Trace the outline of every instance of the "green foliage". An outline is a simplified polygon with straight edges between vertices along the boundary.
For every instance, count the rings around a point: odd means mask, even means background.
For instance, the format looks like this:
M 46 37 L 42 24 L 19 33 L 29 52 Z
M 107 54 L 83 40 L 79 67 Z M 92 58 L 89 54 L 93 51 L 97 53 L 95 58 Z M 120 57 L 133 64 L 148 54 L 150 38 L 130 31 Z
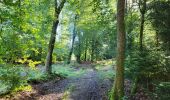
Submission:
M 51 7 L 49 7 L 51 2 L 46 2 L 46 4 L 45 0 L 39 1 L 32 3 L 31 4 L 32 0 L 20 1 L 19 0 L 15 2 L 4 1 L 0 3 L 1 11 L 1 22 L 0 29 L 1 27 L 0 34 L 0 45 L 1 43 L 0 52 L 1 60 L 2 60 L 7 63 L 16 63 L 17 60 L 23 58 L 28 57 L 26 58 L 31 59 L 34 61 L 42 61 L 45 59 L 46 53 L 46 48 L 47 43 L 45 40 L 47 37 L 46 33 L 50 33 L 50 29 L 52 20 L 51 14 L 52 15 Z M 47 17 L 48 18 L 42 18 L 46 15 Z M 45 15 L 42 13 L 45 13 L 46 11 Z M 44 2 L 45 3 L 42 3 L 40 2 Z
M 47 75 L 38 69 L 29 69 L 28 73 L 27 71 L 28 75 L 28 81 L 31 81 L 29 82 L 34 81 L 36 81 L 34 80 L 39 81 L 46 79 Z
M 19 67 L 4 66 L 2 68 L 1 66 L 0 73 L 0 85 L 1 83 L 3 87 L 5 85 L 3 85 L 4 83 L 7 87 L 8 89 L 9 90 L 5 92 L 16 90 L 14 89 L 16 88 L 20 88 L 18 87 L 27 85 L 27 76 L 23 69 Z M 3 91 L 0 91 L 0 95 L 1 93 Z M 2 87 L 0 87 L 0 88 L 4 88 Z
M 64 77 L 69 77 L 67 78 L 74 77 L 78 77 L 84 73 L 85 71 L 83 69 L 75 70 L 76 69 L 69 67 L 71 66 L 65 65 L 53 65 L 53 73 L 60 75 Z
M 65 61 L 67 59 L 68 55 L 68 50 L 66 46 L 64 44 L 60 43 L 61 44 L 56 44 L 56 49 L 54 51 L 54 57 L 56 57 L 56 61 Z
M 170 7 L 170 1 L 163 0 L 159 1 L 157 0 L 152 2 L 151 1 L 149 8 L 150 6 L 150 16 L 152 23 L 153 26 L 159 34 L 162 39 L 166 42 L 169 41 L 170 38 L 169 35 L 170 30 L 168 25 L 169 25 L 170 20 L 168 16 L 170 16 L 170 11 L 169 13 Z
M 158 97 L 159 100 L 169 100 L 170 98 L 170 94 L 169 96 L 170 90 L 170 82 L 162 82 L 158 85 L 157 85 L 156 89 L 156 93 Z
M 113 79 L 115 75 L 115 71 L 114 73 L 112 70 L 109 70 L 105 71 L 99 71 L 98 74 L 99 78 L 103 80 L 104 78 L 107 79 Z
M 135 51 L 131 53 L 132 54 L 127 57 L 126 66 L 126 71 L 127 75 L 133 79 L 136 79 L 134 78 L 138 77 L 140 82 L 143 83 L 147 82 L 145 81 L 150 81 L 150 82 L 154 80 L 155 81 L 166 80 L 168 79 L 168 75 L 169 69 L 168 71 L 167 67 L 165 60 L 166 57 L 162 50 L 153 49 L 149 50 L 146 49 L 142 51 Z
M 54 14 L 54 0 L 1 0 L 0 5 L 0 68 L 0 91 L 7 89 L 11 91 L 15 90 L 17 91 L 24 87 L 28 81 L 43 81 L 52 78 L 44 73 L 45 67 L 36 69 L 36 66 L 45 62 L 47 51 L 47 47 L 52 27 L 52 23 L 55 17 Z M 75 44 L 73 46 L 73 53 L 77 58 L 78 62 L 84 61 L 97 62 L 100 60 L 115 58 L 117 54 L 116 50 L 117 40 L 116 17 L 116 0 L 66 0 L 67 2 L 60 15 L 57 33 L 57 39 L 55 47 L 53 51 L 53 62 L 60 61 L 66 61 L 69 53 L 69 45 L 72 40 L 70 40 L 74 31 L 72 31 L 72 24 L 76 24 L 74 26 L 76 34 Z M 127 57 L 126 62 L 126 77 L 130 78 L 134 80 L 138 78 L 141 84 L 146 85 L 146 81 L 150 83 L 158 83 L 170 80 L 169 72 L 170 72 L 170 34 L 170 2 L 167 0 L 155 0 L 151 2 L 147 1 L 147 10 L 145 22 L 143 42 L 144 50 L 139 52 L 138 48 L 140 23 L 140 13 L 139 8 L 132 4 L 132 5 L 127 2 L 125 15 L 127 39 L 126 42 L 126 53 Z M 81 75 L 84 73 L 83 69 L 78 71 L 66 65 L 54 65 L 53 70 L 54 76 L 61 74 L 62 77 L 76 77 Z M 106 64 L 100 65 L 95 68 L 99 70 L 99 77 L 113 78 L 114 74 L 112 70 L 104 72 L 99 69 L 108 64 L 106 61 Z M 157 94 L 164 93 L 164 90 L 170 86 L 160 83 L 164 85 L 157 86 Z M 21 65 L 28 66 L 30 67 L 14 67 L 15 65 L 19 66 Z M 161 98 L 166 99 L 166 95 L 162 96 Z M 155 43 L 158 46 L 155 48 Z M 77 17 L 75 20 L 75 14 Z
M 28 86 L 28 82 L 31 82 L 36 80 L 38 82 L 46 80 L 49 78 L 50 79 L 44 72 L 39 69 L 35 69 L 29 68 L 22 66 L 22 67 L 10 65 L 1 65 L 0 74 L 0 95 L 11 92 L 16 92 L 22 90 L 28 89 L 29 90 L 31 89 L 29 85 Z

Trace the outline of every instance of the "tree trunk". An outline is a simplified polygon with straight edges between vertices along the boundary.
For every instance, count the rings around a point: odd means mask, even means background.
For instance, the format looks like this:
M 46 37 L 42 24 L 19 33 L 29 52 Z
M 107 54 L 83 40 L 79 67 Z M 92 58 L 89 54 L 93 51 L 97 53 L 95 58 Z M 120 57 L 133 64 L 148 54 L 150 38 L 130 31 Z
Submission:
M 71 60 L 71 55 L 72 57 L 74 43 L 76 35 L 76 32 L 74 32 L 73 35 L 71 48 L 69 54 L 67 64 L 70 64 Z
M 143 37 L 144 25 L 144 18 L 145 18 L 144 14 L 141 14 L 141 20 L 140 33 L 140 49 L 142 52 L 143 48 Z
M 122 99 L 124 95 L 124 67 L 125 51 L 125 38 L 126 40 L 125 25 L 124 17 L 125 9 L 125 0 L 118 0 L 117 7 L 117 34 L 118 32 L 117 39 L 117 56 L 116 69 L 116 73 L 114 86 L 113 97 L 114 100 L 122 100 Z
M 156 33 L 156 37 L 155 35 L 156 39 L 156 47 L 160 46 L 159 45 L 159 38 L 157 30 Z
M 145 20 L 146 6 L 146 0 L 139 0 L 139 7 L 141 15 L 141 19 L 140 30 L 139 45 L 139 50 L 141 54 L 143 51 L 143 38 L 144 24 Z M 135 79 L 133 84 L 135 85 L 132 86 L 131 93 L 132 94 L 136 93 L 137 89 L 137 86 L 139 79 L 140 81 L 139 76 L 135 76 Z
M 73 52 L 73 48 L 76 35 L 77 34 L 76 29 L 76 24 L 77 14 L 75 17 L 74 28 L 73 32 L 72 41 L 71 47 L 68 58 L 67 64 L 70 64 L 71 58 Z
M 0 15 L 0 24 L 2 25 L 0 31 L 0 36 L 2 39 L 3 41 L 2 35 L 2 31 L 3 27 L 2 23 L 3 23 L 2 17 Z
M 78 49 L 77 62 L 80 63 L 81 63 L 81 49 L 80 45 L 81 47 L 80 40 L 79 38 Z
M 85 47 L 85 52 L 84 61 L 87 61 L 87 49 Z
M 143 38 L 144 24 L 145 20 L 146 6 L 146 0 L 140 0 L 139 3 L 139 7 L 141 15 L 141 19 L 140 32 L 140 36 L 139 41 L 140 49 L 142 52 L 143 48 Z
M 48 51 L 46 59 L 45 68 L 46 66 L 46 72 L 49 74 L 53 73 L 52 72 L 52 66 L 51 68 L 52 62 L 52 55 L 54 47 L 56 36 L 56 31 L 59 21 L 59 15 L 61 11 L 64 6 L 64 4 L 66 1 L 67 0 L 63 0 L 60 4 L 59 7 L 57 1 L 58 0 L 55 0 L 55 19 L 53 23 L 52 31 L 49 43 L 48 47 Z
M 95 40 L 93 36 L 91 47 L 91 62 L 95 61 L 94 60 L 94 56 L 95 46 Z
M 87 38 L 85 41 L 85 46 L 84 57 L 84 61 L 87 61 Z

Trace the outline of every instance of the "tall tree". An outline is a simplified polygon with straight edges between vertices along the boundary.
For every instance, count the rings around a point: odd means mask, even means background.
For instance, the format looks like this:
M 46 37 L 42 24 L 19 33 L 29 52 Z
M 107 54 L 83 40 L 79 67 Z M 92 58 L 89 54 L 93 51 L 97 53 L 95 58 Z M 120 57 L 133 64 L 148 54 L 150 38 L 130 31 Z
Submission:
M 139 6 L 141 17 L 140 31 L 140 37 L 139 39 L 140 47 L 141 52 L 143 48 L 143 38 L 144 24 L 145 20 L 146 6 L 146 0 L 139 0 Z
M 125 11 L 125 0 L 118 0 L 117 7 L 117 54 L 116 69 L 116 73 L 114 85 L 113 98 L 115 100 L 122 100 L 122 99 L 124 95 L 124 67 L 125 51 L 125 38 L 126 40 L 125 36 L 126 38 L 125 27 L 124 15 Z
M 76 27 L 76 22 L 78 15 L 76 13 L 74 21 L 74 27 L 72 37 L 72 42 L 69 54 L 67 64 L 70 64 L 71 58 L 73 52 L 73 48 L 75 40 L 77 34 Z
M 52 62 L 52 55 L 54 47 L 56 36 L 56 31 L 59 21 L 59 15 L 62 9 L 63 8 L 66 1 L 67 0 L 62 0 L 60 4 L 58 4 L 58 0 L 55 0 L 55 16 L 54 14 L 55 18 L 55 19 L 53 23 L 51 36 L 50 39 L 48 47 L 48 51 L 46 59 L 46 63 L 45 64 L 46 70 L 48 74 L 51 74 L 52 70 L 52 66 L 51 68 Z
M 139 0 L 139 8 L 141 16 L 140 20 L 141 18 L 140 27 L 140 31 L 139 36 L 140 34 L 139 39 L 139 49 L 142 54 L 143 48 L 143 38 L 144 24 L 145 20 L 146 6 L 146 0 Z M 132 87 L 131 94 L 132 94 L 136 93 L 137 89 L 137 85 L 139 80 L 139 78 L 137 75 L 135 79 L 134 80 L 134 82 Z

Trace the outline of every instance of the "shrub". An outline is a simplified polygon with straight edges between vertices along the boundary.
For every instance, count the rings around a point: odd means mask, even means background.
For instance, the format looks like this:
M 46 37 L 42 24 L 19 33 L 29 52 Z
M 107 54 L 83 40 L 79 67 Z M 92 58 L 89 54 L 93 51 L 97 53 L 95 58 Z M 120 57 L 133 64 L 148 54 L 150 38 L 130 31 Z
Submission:
M 170 90 L 170 82 L 161 82 L 158 86 L 157 84 L 156 93 L 159 97 L 160 100 L 170 100 L 170 94 L 169 96 Z
M 3 85 L 8 87 L 9 88 L 5 88 L 8 90 L 3 90 L 7 92 L 12 91 L 16 88 L 20 87 L 21 86 L 27 85 L 27 76 L 23 69 L 20 67 L 5 66 L 1 68 L 0 71 L 0 81 L 2 85 L 3 83 Z M 1 90 L 0 93 L 1 95 Z M 0 88 L 2 88 L 1 86 Z
M 157 82 L 168 80 L 168 71 L 166 61 L 166 57 L 163 51 L 155 49 L 150 50 L 146 49 L 145 48 L 142 52 L 138 51 L 134 51 L 127 57 L 126 62 L 126 75 L 130 78 L 134 80 L 137 78 L 138 78 L 138 83 L 142 83 L 141 84 L 148 87 L 149 84 L 153 82 Z

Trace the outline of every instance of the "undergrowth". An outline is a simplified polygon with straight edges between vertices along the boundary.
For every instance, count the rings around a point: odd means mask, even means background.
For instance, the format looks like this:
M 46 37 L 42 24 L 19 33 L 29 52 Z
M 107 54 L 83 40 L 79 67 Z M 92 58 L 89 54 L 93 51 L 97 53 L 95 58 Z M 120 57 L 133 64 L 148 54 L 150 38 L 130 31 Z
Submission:
M 75 66 L 71 67 L 68 65 L 63 65 L 65 64 L 61 65 L 53 65 L 53 73 L 58 74 L 65 77 L 69 78 L 72 77 L 78 77 L 85 73 L 85 70 L 81 69 L 78 69 L 78 70 L 74 68 L 73 67 Z

